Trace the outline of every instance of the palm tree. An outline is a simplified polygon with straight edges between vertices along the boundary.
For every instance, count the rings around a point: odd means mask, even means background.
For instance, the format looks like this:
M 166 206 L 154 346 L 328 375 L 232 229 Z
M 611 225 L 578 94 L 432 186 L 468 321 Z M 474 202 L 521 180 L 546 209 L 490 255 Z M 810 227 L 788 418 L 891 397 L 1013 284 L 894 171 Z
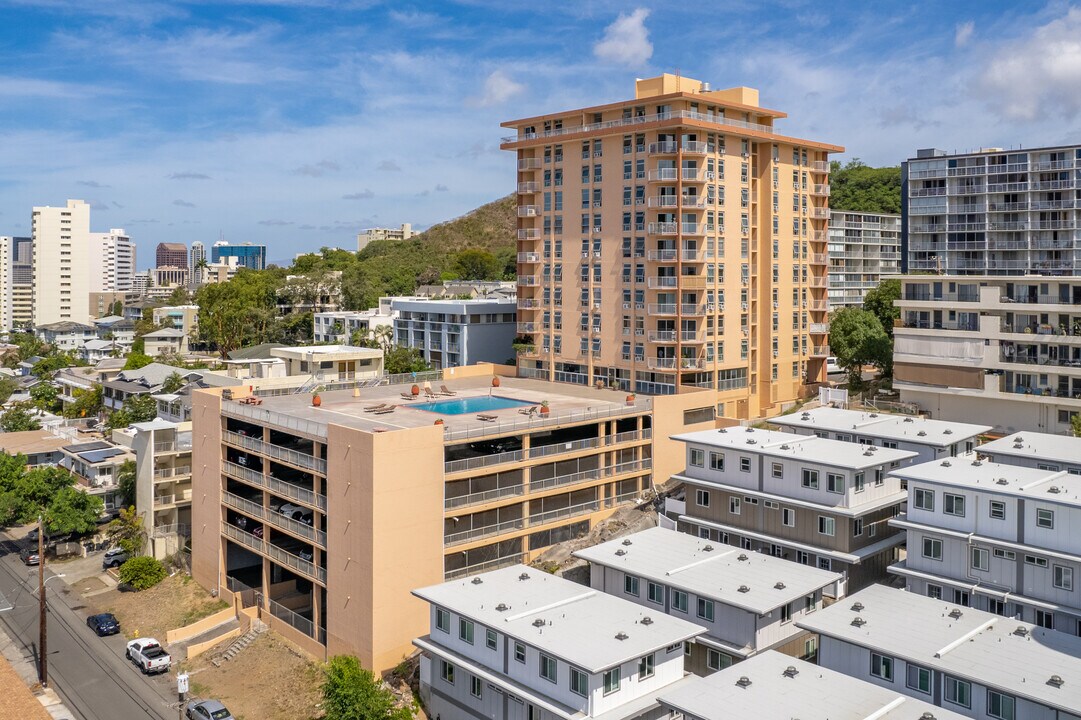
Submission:
M 375 339 L 386 353 L 393 344 L 393 328 L 388 325 L 380 325 L 373 330 L 373 335 Z
M 196 272 L 195 284 L 199 285 L 203 284 L 205 276 L 205 272 L 209 265 L 205 257 L 201 257 L 196 263 L 194 269 Z

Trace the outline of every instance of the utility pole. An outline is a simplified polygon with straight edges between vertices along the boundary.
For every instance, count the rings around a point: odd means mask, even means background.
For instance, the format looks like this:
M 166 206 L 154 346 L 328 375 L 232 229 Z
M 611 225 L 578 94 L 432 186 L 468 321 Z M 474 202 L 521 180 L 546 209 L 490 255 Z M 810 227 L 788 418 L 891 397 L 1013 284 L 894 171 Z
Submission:
M 39 513 L 38 535 L 39 599 L 39 630 L 40 682 L 43 688 L 48 686 L 47 654 L 47 615 L 44 572 L 45 568 L 44 537 L 43 519 Z

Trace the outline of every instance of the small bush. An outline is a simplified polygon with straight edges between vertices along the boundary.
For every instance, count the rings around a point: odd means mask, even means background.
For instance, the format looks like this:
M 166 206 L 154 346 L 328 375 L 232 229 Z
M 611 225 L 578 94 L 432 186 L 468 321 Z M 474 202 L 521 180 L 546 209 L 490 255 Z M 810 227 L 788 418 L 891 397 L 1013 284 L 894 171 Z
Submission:
M 144 590 L 154 586 L 164 580 L 167 574 L 164 564 L 155 558 L 147 556 L 142 556 L 129 559 L 119 567 L 119 582 L 130 584 L 135 590 Z

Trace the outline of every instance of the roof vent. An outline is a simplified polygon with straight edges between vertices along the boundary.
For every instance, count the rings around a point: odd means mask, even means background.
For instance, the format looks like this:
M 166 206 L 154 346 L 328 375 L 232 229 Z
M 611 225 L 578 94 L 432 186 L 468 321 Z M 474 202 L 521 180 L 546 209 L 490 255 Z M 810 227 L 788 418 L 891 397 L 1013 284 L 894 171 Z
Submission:
M 875 413 L 870 413 L 869 416 L 871 418 L 877 418 L 879 414 Z
M 804 411 L 801 415 L 801 419 L 806 420 L 811 418 L 810 413 L 806 411 Z
M 1013 449 L 1022 449 L 1024 448 L 1024 444 L 1019 442 L 1018 442 L 1013 445 Z
M 953 433 L 952 429 L 948 428 L 943 431 L 943 434 L 948 435 L 954 434 Z
M 753 682 L 746 676 L 742 676 L 737 680 L 736 685 L 743 688 L 749 687 Z
M 905 423 L 910 423 L 914 422 L 913 418 L 909 417 L 905 417 L 903 421 Z
M 952 609 L 948 615 L 951 618 L 956 620 L 962 617 L 963 613 L 958 609 Z
M 647 616 L 641 620 L 641 624 L 646 625 L 650 625 L 654 622 L 651 617 Z
M 936 720 L 935 716 L 931 712 L 927 711 L 920 716 L 920 720 Z
M 711 552 L 714 550 L 714 546 L 707 544 L 702 548 L 704 552 Z
M 519 581 L 524 581 L 530 579 L 530 575 L 528 573 L 522 572 L 518 577 Z
M 952 465 L 950 461 L 946 460 L 941 463 L 942 468 L 943 467 L 951 467 L 951 465 Z
M 1014 630 L 1013 634 L 1017 636 L 1023 637 L 1028 636 L 1029 632 L 1027 628 L 1023 626 L 1019 626 Z
M 861 602 L 857 601 L 851 606 L 851 610 L 857 612 L 861 611 L 866 608 Z
M 754 439 L 748 439 L 747 442 L 748 445 L 753 445 L 757 444 L 757 441 Z
M 751 590 L 750 589 L 747 585 L 742 585 L 738 588 L 738 592 L 743 593 L 747 593 Z
M 1008 481 L 1005 477 L 1000 477 L 994 482 L 999 485 L 1008 485 Z
M 628 639 L 629 636 L 625 633 L 621 631 L 615 635 L 615 639 L 622 641 Z
M 507 611 L 510 608 L 504 603 L 500 603 L 495 607 L 496 611 L 501 612 Z
M 982 466 L 982 462 L 979 460 L 974 460 L 972 463 L 973 466 L 978 466 L 976 467 Z
M 1056 674 L 1057 675 L 1052 675 L 1047 684 L 1057 688 L 1062 687 L 1064 681 L 1062 677 Z
M 738 561 L 744 561 L 748 560 L 748 556 L 745 554 L 741 553 L 737 558 Z
M 623 540 L 621 544 L 625 546 L 629 546 L 632 545 L 632 541 L 628 538 Z
M 862 627 L 867 622 L 858 616 L 851 621 L 851 625 L 858 627 Z
M 753 433 L 754 432 L 754 428 L 750 427 L 747 427 L 745 431 L 745 432 L 749 433 Z
M 474 577 L 471 582 L 472 584 L 477 585 L 482 584 L 483 580 L 479 577 Z
M 546 624 L 544 620 L 542 618 L 538 618 L 533 621 L 532 625 L 535 627 L 542 627 Z
M 864 456 L 871 456 L 874 454 L 871 450 L 867 449 L 869 450 L 865 450 L 863 453 Z
M 917 436 L 922 437 L 926 436 L 926 432 L 922 430 L 921 430 L 917 432 Z
M 799 674 L 798 669 L 794 666 L 789 665 L 783 673 L 784 676 L 789 677 L 794 677 Z
M 782 444 L 779 449 L 782 450 L 789 450 L 790 448 L 791 447 L 787 444 Z
M 783 582 L 779 581 L 774 585 L 775 590 L 776 589 L 781 590 L 785 589 L 786 585 Z
M 1019 444 L 1023 443 L 1023 437 L 1019 435 L 1014 440 L 1014 442 Z
M 626 555 L 626 551 L 621 548 L 615 551 L 615 555 L 619 556 L 623 556 Z
M 728 429 L 722 428 L 717 431 L 722 434 L 726 434 Z
M 1061 492 L 1061 488 L 1057 486 L 1051 486 L 1048 488 L 1048 492 L 1053 494 L 1057 494 Z

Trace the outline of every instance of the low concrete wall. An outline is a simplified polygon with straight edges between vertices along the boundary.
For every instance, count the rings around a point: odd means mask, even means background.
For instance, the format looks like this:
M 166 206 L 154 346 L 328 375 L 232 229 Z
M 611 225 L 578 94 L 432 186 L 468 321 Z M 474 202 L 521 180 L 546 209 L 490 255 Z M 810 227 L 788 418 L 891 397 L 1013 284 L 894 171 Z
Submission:
M 189 625 L 177 629 L 166 631 L 166 643 L 170 644 L 195 637 L 234 619 L 236 615 L 234 608 L 227 608 Z
M 212 639 L 199 643 L 195 643 L 187 646 L 186 653 L 189 660 L 211 649 L 224 641 L 238 637 L 242 634 L 242 628 L 234 628 Z

